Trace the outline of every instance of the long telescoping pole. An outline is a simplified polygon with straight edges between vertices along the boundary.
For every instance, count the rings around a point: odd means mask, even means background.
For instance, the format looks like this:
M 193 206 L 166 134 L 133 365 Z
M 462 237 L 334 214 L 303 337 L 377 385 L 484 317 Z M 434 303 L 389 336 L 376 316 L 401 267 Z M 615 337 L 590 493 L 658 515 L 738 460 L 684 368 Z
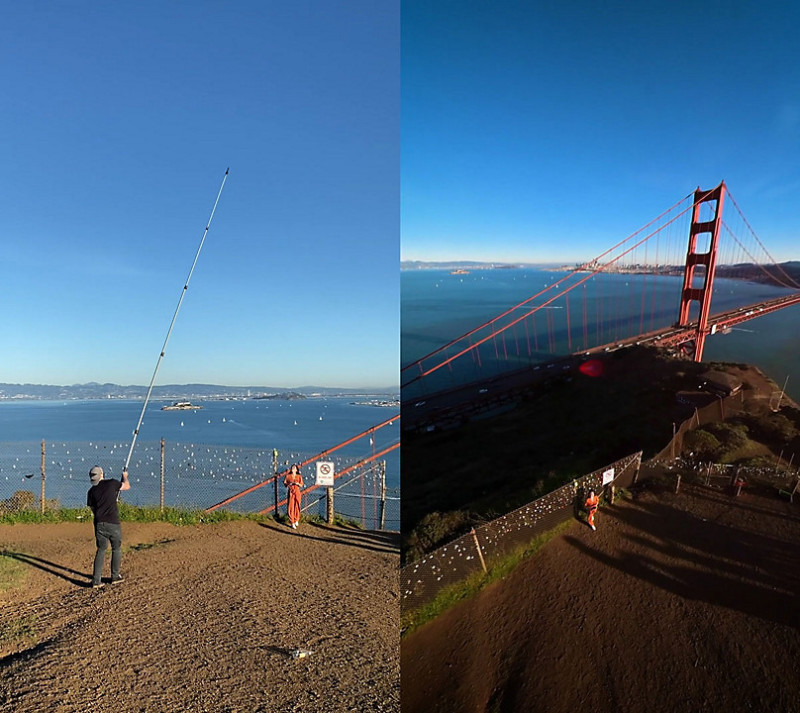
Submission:
M 135 429 L 130 448 L 122 471 L 127 471 L 138 435 L 151 394 L 157 374 L 166 351 L 169 340 L 191 278 L 210 227 L 212 221 L 229 172 L 227 168 L 202 237 L 198 247 L 190 270 L 184 285 L 164 342 L 153 373 L 142 409 Z

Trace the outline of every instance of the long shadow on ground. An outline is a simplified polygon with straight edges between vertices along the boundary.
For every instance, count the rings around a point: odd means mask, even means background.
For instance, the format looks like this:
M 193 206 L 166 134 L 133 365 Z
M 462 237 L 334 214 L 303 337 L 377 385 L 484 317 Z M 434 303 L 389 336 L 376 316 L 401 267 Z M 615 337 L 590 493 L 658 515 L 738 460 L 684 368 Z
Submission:
M 400 533 L 351 530 L 344 530 L 320 528 L 330 536 L 323 537 L 308 533 L 310 529 L 320 527 L 315 525 L 301 525 L 299 530 L 291 530 L 287 528 L 259 522 L 260 526 L 284 535 L 354 547 L 385 554 L 399 554 L 400 544 Z
M 800 550 L 794 542 L 748 532 L 736 526 L 723 524 L 679 510 L 659 502 L 647 502 L 633 507 L 604 509 L 604 516 L 615 518 L 630 530 L 640 532 L 625 539 L 626 550 L 617 556 L 605 553 L 572 536 L 564 537 L 566 542 L 588 556 L 627 575 L 638 578 L 683 598 L 727 608 L 780 625 L 800 627 L 800 601 L 797 594 L 800 583 Z
M 91 586 L 91 579 L 92 575 L 77 571 L 59 564 L 30 555 L 23 553 L 8 551 L 2 551 L 0 556 L 13 559 L 46 572 L 78 586 L 86 587 Z M 69 576 L 65 573 L 73 574 L 84 579 L 79 579 Z

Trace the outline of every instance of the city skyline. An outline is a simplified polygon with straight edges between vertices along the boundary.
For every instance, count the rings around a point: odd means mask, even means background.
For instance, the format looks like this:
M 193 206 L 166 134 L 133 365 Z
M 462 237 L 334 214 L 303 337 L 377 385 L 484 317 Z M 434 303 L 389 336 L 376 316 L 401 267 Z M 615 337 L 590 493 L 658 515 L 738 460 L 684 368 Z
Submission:
M 156 383 L 272 384 L 288 387 L 306 383 L 343 387 L 383 387 L 397 382 L 399 355 L 399 5 L 355 1 L 344 6 L 307 1 L 290 5 L 244 2 L 230 6 L 196 5 L 177 8 L 149 1 L 132 6 L 53 5 L 10 8 L 0 29 L 2 72 L 0 78 L 6 109 L 0 121 L 4 136 L 0 257 L 5 305 L 3 382 L 68 384 L 89 382 L 148 383 L 226 168 L 231 170 L 168 346 Z

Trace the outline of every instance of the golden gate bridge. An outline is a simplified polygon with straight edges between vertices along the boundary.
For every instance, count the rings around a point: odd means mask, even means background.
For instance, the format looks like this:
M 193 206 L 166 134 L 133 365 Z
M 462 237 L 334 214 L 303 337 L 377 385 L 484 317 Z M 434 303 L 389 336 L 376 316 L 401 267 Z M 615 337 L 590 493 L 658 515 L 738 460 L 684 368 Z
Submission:
M 800 276 L 774 260 L 723 183 L 710 190 L 698 189 L 589 262 L 562 269 L 563 274 L 530 297 L 401 368 L 402 399 L 407 426 L 412 426 L 416 415 L 436 409 L 447 410 L 468 399 L 476 410 L 491 406 L 493 388 L 479 388 L 493 382 L 510 391 L 530 385 L 537 376 L 555 368 L 568 369 L 595 354 L 641 344 L 667 349 L 701 362 L 707 337 L 728 332 L 738 324 L 800 303 Z

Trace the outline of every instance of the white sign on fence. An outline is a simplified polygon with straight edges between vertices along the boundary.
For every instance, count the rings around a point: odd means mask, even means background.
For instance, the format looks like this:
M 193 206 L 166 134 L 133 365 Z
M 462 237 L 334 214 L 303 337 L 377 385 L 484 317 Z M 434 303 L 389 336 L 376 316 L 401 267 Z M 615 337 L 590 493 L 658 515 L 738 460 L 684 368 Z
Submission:
M 316 485 L 323 486 L 334 486 L 334 464 L 331 462 L 318 461 L 316 464 Z
M 614 480 L 614 476 L 615 472 L 614 468 L 611 468 L 603 472 L 602 485 L 606 485 L 610 483 Z

